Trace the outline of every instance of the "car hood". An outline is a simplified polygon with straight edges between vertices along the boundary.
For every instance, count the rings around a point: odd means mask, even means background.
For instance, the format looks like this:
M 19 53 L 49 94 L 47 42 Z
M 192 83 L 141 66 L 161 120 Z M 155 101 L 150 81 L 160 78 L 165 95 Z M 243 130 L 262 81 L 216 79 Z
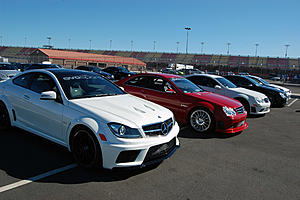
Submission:
M 290 90 L 289 89 L 278 85 L 272 84 L 269 85 L 269 86 L 279 89 L 285 92 L 290 92 Z
M 282 92 L 280 93 L 284 92 L 279 89 L 280 88 L 273 87 L 269 85 L 261 85 L 257 86 L 263 89 L 270 90 L 268 91 L 272 90 L 274 92 Z
M 19 71 L 15 70 L 0 70 L 0 74 L 2 74 L 8 77 L 9 78 L 10 78 L 20 73 Z
M 71 100 L 70 106 L 77 110 L 81 108 L 81 112 L 89 112 L 89 114 L 93 113 L 98 119 L 104 121 L 105 123 L 112 122 L 120 123 L 132 127 L 140 127 L 143 125 L 155 123 L 163 121 L 168 119 L 173 116 L 172 112 L 168 109 L 154 103 L 148 101 L 128 94 L 112 96 L 89 98 Z
M 235 108 L 242 106 L 242 104 L 238 101 L 228 97 L 214 93 L 210 92 L 197 92 L 195 93 L 186 93 L 187 95 L 204 100 L 211 103 L 216 104 L 222 107 L 225 106 Z
M 238 93 L 247 95 L 248 96 L 263 98 L 266 98 L 267 96 L 259 92 L 258 92 L 244 88 L 239 87 L 235 88 L 231 88 L 229 89 Z

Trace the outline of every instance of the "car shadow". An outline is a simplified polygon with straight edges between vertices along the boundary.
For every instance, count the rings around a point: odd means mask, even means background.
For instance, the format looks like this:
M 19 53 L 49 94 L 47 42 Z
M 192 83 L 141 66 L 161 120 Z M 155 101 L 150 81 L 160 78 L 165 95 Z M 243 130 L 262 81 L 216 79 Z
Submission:
M 211 139 L 215 138 L 220 139 L 225 139 L 229 138 L 234 137 L 240 134 L 242 132 L 234 133 L 227 133 L 213 132 L 204 134 L 202 133 L 198 133 L 193 130 L 188 126 L 184 126 L 186 127 L 181 127 L 181 131 L 179 132 L 178 137 L 182 138 L 186 138 L 203 139 Z
M 10 184 L 12 180 L 18 179 L 25 180 L 30 178 L 74 163 L 72 155 L 66 148 L 30 133 L 16 128 L 13 128 L 9 130 L 0 132 L 0 155 L 1 159 L 0 166 L 0 170 L 5 172 L 8 176 L 2 177 L 2 173 L 0 173 L 1 184 Z M 39 182 L 50 182 L 72 184 L 84 183 L 93 181 L 108 182 L 124 180 L 142 173 L 155 169 L 159 164 L 141 168 L 134 168 L 110 170 L 102 169 L 85 169 L 81 167 L 76 167 L 61 173 L 36 181 Z
M 256 115 L 250 114 L 246 117 L 250 119 L 253 118 L 261 118 L 265 116 L 265 114 Z

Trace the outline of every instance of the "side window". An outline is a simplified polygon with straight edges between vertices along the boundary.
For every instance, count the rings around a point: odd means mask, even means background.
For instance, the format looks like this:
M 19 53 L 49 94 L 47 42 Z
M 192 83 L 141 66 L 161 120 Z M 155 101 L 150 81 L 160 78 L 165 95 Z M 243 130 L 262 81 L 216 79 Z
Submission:
M 58 90 L 55 83 L 51 77 L 45 74 L 39 73 L 34 76 L 34 77 L 31 84 L 30 89 L 31 90 L 35 92 L 40 93 L 47 91 L 53 91 L 58 92 Z
M 214 88 L 216 85 L 219 85 L 216 81 L 211 78 L 207 78 L 207 86 L 210 87 Z
M 149 84 L 148 85 L 149 81 L 149 78 L 144 76 L 138 76 L 140 77 L 136 77 L 132 79 L 131 79 L 124 83 L 127 85 L 135 86 L 140 87 L 147 88 Z
M 14 84 L 28 89 L 30 84 L 31 79 L 33 75 L 34 74 L 28 73 L 30 74 L 27 74 L 20 76 L 19 77 L 14 79 L 13 82 Z
M 201 82 L 203 81 L 201 81 L 202 77 L 193 76 L 191 77 L 187 78 L 195 84 L 198 85 L 202 85 L 202 83 Z
M 240 81 L 240 85 L 246 86 L 250 86 L 248 85 L 252 84 L 250 81 L 245 78 L 240 78 L 239 83 Z

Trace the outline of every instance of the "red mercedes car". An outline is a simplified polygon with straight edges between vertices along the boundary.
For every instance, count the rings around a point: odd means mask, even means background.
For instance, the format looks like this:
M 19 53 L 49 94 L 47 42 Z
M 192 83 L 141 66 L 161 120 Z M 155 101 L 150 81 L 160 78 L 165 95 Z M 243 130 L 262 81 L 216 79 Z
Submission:
M 207 133 L 213 131 L 228 133 L 233 133 L 240 132 L 246 129 L 248 125 L 246 121 L 247 113 L 240 102 L 230 98 L 210 92 L 204 91 L 190 81 L 180 76 L 168 74 L 155 74 L 148 73 L 144 74 L 138 74 L 119 80 L 116 84 L 124 88 L 128 93 L 156 103 L 168 108 L 175 114 L 176 121 L 182 124 L 189 124 L 196 132 Z

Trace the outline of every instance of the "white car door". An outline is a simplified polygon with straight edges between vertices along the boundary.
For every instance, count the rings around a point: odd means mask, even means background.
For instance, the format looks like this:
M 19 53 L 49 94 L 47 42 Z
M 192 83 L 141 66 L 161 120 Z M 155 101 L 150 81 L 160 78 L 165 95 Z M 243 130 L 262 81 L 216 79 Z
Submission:
M 33 126 L 32 122 L 28 116 L 28 112 L 30 111 L 30 103 L 28 100 L 31 98 L 28 96 L 29 86 L 30 82 L 33 75 L 32 73 L 28 73 L 21 76 L 20 76 L 12 81 L 12 85 L 10 85 L 7 89 L 7 96 L 14 112 L 15 116 L 15 121 L 21 125 L 26 127 L 33 128 Z
M 52 100 L 41 100 L 40 97 L 41 93 L 47 91 L 56 91 L 59 97 L 60 95 L 55 82 L 49 75 L 42 73 L 36 73 L 31 84 L 30 89 L 28 93 L 29 98 L 28 100 L 28 111 L 27 115 L 32 123 L 33 128 L 41 133 L 59 140 L 63 140 L 64 136 L 62 133 L 62 114 L 65 106 L 61 102 Z

